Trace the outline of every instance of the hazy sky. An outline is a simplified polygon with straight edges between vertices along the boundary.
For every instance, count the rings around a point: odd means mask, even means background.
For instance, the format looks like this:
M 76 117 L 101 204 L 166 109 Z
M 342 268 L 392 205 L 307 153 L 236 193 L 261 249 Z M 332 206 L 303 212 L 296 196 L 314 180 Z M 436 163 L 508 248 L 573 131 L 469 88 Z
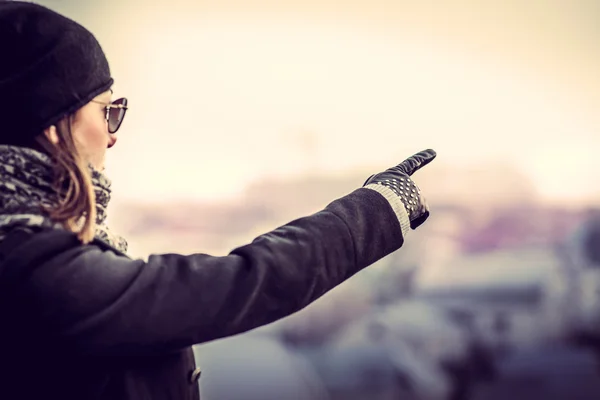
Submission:
M 600 157 L 596 156 L 600 145 L 600 1 L 457 1 L 417 2 L 369 0 L 343 1 L 171 1 L 154 4 L 144 1 L 46 1 L 41 2 L 81 22 L 96 34 L 108 56 L 116 82 L 116 95 L 128 96 L 132 107 L 120 132 L 119 143 L 110 151 L 108 172 L 120 199 L 166 199 L 182 197 L 217 198 L 233 194 L 245 185 L 265 175 L 300 174 L 314 169 L 327 173 L 362 169 L 375 172 L 421 149 L 431 147 L 439 152 L 439 160 L 427 168 L 442 168 L 457 163 L 474 165 L 490 158 L 517 165 L 533 178 L 544 196 L 564 201 L 579 200 L 600 194 Z

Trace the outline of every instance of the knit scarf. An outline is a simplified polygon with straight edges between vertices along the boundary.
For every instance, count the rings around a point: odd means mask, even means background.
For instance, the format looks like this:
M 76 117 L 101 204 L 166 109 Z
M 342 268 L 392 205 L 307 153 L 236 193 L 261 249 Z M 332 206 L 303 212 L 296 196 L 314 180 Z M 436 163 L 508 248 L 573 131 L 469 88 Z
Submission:
M 28 148 L 4 145 L 0 145 L 0 241 L 13 229 L 19 227 L 66 229 L 62 225 L 51 220 L 45 211 L 43 207 L 54 207 L 58 201 L 58 196 L 52 185 L 53 177 L 52 160 L 46 154 Z M 90 167 L 92 181 L 96 199 L 96 227 L 95 238 L 101 240 L 124 253 L 127 251 L 127 243 L 123 238 L 112 233 L 105 222 L 107 217 L 106 210 L 110 200 L 111 184 L 110 180 L 100 172 Z

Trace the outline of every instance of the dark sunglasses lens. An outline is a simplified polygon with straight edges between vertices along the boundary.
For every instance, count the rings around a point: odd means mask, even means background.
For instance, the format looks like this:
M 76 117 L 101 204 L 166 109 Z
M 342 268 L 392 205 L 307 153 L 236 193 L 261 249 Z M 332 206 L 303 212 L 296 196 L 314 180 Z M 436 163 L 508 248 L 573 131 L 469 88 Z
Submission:
M 109 112 L 109 116 L 108 125 L 110 133 L 115 133 L 119 128 L 125 116 L 126 108 L 111 107 Z M 111 105 L 118 106 L 122 106 L 127 107 L 128 102 L 126 98 L 122 98 L 114 101 Z

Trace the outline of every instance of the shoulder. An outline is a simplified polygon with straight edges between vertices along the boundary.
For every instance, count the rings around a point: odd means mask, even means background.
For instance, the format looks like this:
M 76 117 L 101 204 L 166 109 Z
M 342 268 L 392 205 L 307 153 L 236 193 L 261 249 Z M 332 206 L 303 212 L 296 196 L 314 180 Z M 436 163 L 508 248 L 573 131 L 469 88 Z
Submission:
M 109 250 L 121 255 L 126 255 L 121 252 L 107 243 L 99 239 L 95 239 L 90 243 L 85 245 L 80 242 L 75 233 L 61 229 L 38 229 L 36 230 L 21 228 L 10 232 L 0 244 L 1 246 L 6 240 L 12 244 L 8 247 L 16 251 L 24 247 L 28 247 L 28 250 L 36 252 L 35 250 L 39 251 L 61 249 L 65 249 L 83 247 L 97 248 L 103 250 Z
M 10 269 L 19 270 L 21 274 L 28 269 L 34 269 L 42 265 L 62 264 L 89 259 L 100 259 L 109 256 L 130 260 L 126 255 L 100 240 L 95 240 L 89 244 L 82 244 L 75 234 L 66 230 L 56 229 L 31 230 L 26 229 L 14 229 L 0 243 L 0 267 L 1 275 L 9 275 Z

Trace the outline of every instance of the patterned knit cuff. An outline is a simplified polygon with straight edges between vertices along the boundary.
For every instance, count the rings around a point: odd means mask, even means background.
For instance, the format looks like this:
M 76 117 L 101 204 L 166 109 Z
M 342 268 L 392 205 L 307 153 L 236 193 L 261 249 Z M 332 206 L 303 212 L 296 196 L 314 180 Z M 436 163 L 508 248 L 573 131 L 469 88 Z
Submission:
M 383 185 L 377 184 L 369 184 L 363 187 L 369 189 L 376 191 L 381 194 L 388 202 L 394 211 L 398 219 L 401 228 L 402 234 L 405 240 L 410 229 L 410 222 L 408 214 L 404 205 L 400 198 L 389 188 Z

